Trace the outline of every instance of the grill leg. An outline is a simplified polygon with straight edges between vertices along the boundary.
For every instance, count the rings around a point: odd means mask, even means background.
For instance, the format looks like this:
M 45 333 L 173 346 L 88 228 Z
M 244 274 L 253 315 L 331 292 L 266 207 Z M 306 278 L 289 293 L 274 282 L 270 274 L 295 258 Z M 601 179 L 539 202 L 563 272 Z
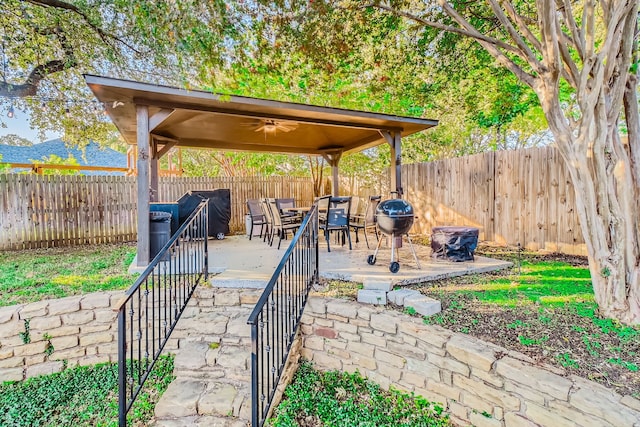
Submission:
M 415 261 L 418 267 L 418 269 L 421 269 L 421 265 L 420 264 L 415 250 L 409 235 L 408 233 L 406 234 L 410 247 L 411 251 L 413 255 Z
M 374 258 L 377 258 L 377 254 L 381 246 L 382 240 L 384 235 L 380 234 L 376 248 L 374 252 Z
M 397 249 L 395 243 L 395 235 L 392 234 L 390 238 L 391 238 L 391 262 L 392 264 L 395 260 L 396 256 L 396 251 Z

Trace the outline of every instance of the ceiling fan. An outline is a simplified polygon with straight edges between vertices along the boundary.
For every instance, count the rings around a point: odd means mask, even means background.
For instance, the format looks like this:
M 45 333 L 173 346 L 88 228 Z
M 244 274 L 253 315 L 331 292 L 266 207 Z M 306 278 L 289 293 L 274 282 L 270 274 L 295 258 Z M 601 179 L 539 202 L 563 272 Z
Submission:
M 271 134 L 275 135 L 278 131 L 283 132 L 289 132 L 296 129 L 298 127 L 298 123 L 293 121 L 285 121 L 270 119 L 259 119 L 253 121 L 241 124 L 245 126 L 254 128 L 254 132 L 264 132 L 266 136 L 266 134 Z

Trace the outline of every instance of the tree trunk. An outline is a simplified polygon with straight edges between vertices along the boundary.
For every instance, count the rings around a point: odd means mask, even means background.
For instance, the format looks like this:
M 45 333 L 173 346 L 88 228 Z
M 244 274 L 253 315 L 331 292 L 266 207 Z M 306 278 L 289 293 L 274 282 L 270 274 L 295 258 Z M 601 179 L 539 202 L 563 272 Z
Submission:
M 640 234 L 637 229 L 640 222 L 640 211 L 638 207 L 638 182 L 629 150 L 624 145 L 618 133 L 617 115 L 611 113 L 605 100 L 609 95 L 604 87 L 601 94 L 584 101 L 581 110 L 582 116 L 577 126 L 578 132 L 572 132 L 551 90 L 545 88 L 539 94 L 544 111 L 574 185 L 577 212 L 589 255 L 589 266 L 596 301 L 603 316 L 617 319 L 626 324 L 640 324 Z M 637 135 L 632 139 L 630 134 L 629 147 L 638 148 Z

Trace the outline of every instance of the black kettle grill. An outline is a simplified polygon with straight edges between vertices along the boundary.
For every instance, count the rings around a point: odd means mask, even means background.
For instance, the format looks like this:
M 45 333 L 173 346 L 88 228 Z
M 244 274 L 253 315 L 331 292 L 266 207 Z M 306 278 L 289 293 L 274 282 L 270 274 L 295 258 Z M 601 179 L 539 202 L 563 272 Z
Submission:
M 414 258 L 419 269 L 421 268 L 415 251 L 408 233 L 412 226 L 414 221 L 414 213 L 412 205 L 403 199 L 396 198 L 386 200 L 379 203 L 375 214 L 378 228 L 381 232 L 375 252 L 367 258 L 368 265 L 375 265 L 377 254 L 381 244 L 384 235 L 391 237 L 391 261 L 389 269 L 392 273 L 398 273 L 400 266 L 395 259 L 397 247 L 402 247 L 402 236 L 406 235 Z

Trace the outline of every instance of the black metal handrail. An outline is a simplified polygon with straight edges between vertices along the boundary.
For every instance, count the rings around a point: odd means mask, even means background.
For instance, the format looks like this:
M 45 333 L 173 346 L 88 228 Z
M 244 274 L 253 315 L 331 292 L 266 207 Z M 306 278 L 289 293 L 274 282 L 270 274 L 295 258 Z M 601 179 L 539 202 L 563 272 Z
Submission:
M 118 304 L 118 353 L 119 393 L 119 427 L 126 427 L 126 416 L 163 349 L 194 291 L 199 282 L 208 278 L 208 252 L 207 248 L 208 224 L 208 200 L 203 200 L 155 257 Z
M 251 361 L 252 371 L 252 427 L 263 427 L 271 406 L 304 310 L 311 286 L 318 282 L 318 207 L 314 205 L 302 223 L 251 314 L 247 322 L 251 327 L 252 351 Z

